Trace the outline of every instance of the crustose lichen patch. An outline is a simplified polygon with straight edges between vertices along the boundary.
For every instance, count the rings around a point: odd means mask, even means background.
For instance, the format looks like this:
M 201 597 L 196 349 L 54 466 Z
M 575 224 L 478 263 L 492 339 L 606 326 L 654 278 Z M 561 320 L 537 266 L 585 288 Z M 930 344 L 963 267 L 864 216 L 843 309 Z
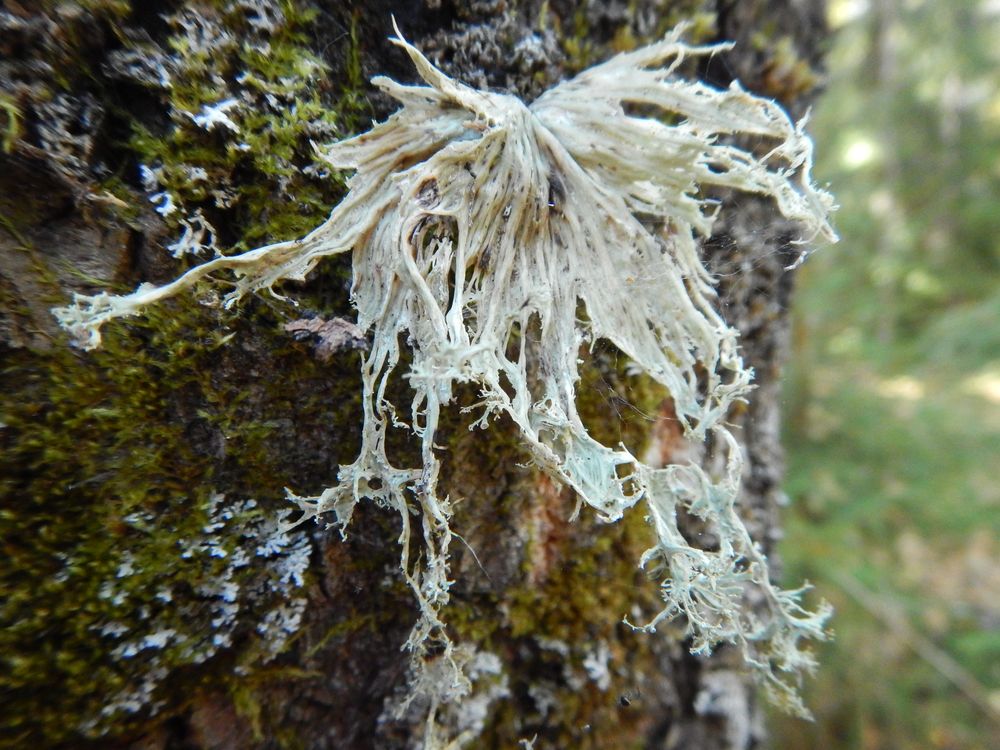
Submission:
M 417 667 L 414 687 L 436 707 L 468 692 L 461 651 L 454 646 L 438 613 L 449 598 L 450 500 L 437 491 L 440 459 L 435 437 L 442 409 L 450 406 L 457 384 L 473 383 L 481 394 L 475 426 L 486 430 L 498 414 L 512 420 L 534 465 L 575 490 L 581 503 L 611 522 L 630 512 L 645 512 L 658 540 L 640 561 L 662 579 L 663 610 L 645 629 L 666 618 L 684 617 L 696 652 L 723 642 L 735 643 L 765 687 L 796 711 L 805 712 L 794 691 L 797 675 L 814 664 L 801 639 L 822 637 L 827 609 L 812 614 L 800 608 L 800 591 L 781 591 L 769 581 L 765 557 L 750 537 L 735 508 L 742 465 L 740 448 L 724 422 L 729 407 L 748 396 L 752 374 L 741 361 L 736 333 L 713 308 L 713 282 L 699 259 L 698 238 L 710 234 L 716 207 L 703 193 L 714 186 L 768 196 L 784 216 L 801 224 L 804 236 L 835 238 L 826 218 L 833 201 L 810 181 L 812 142 L 775 102 L 750 95 L 736 84 L 723 91 L 678 76 L 684 57 L 710 55 L 720 47 L 688 47 L 677 30 L 659 42 L 612 59 L 550 89 L 529 106 L 509 95 L 474 90 L 445 76 L 400 35 L 393 41 L 407 52 L 427 86 L 404 85 L 380 76 L 373 82 L 403 105 L 392 117 L 359 136 L 319 149 L 320 158 L 335 169 L 353 170 L 348 193 L 326 222 L 305 237 L 207 261 L 164 287 L 142 286 L 131 295 L 79 297 L 55 314 L 87 349 L 99 345 L 101 325 L 228 272 L 234 284 L 226 305 L 287 280 L 303 280 L 324 257 L 351 251 L 357 326 L 372 338 L 362 364 L 364 420 L 361 452 L 354 463 L 340 467 L 337 483 L 316 497 L 289 496 L 302 512 L 299 522 L 330 513 L 343 531 L 357 503 L 367 498 L 400 514 L 401 568 L 422 613 L 407 642 Z M 710 476 L 697 463 L 650 467 L 623 447 L 601 444 L 587 432 L 576 407 L 579 349 L 603 339 L 612 343 L 642 371 L 667 388 L 688 441 L 710 441 L 726 455 L 723 476 Z M 419 466 L 394 466 L 386 451 L 387 434 L 400 425 L 413 432 L 422 447 Z M 678 527 L 678 507 L 711 523 L 719 542 L 711 551 L 692 546 Z M 410 404 L 391 404 L 385 387 L 401 360 L 403 342 L 409 349 Z M 753 151 L 733 145 L 739 136 L 754 140 Z M 419 668 L 433 654 L 434 673 Z M 633 113 L 662 112 L 662 120 Z M 745 605 L 751 588 L 756 604 Z

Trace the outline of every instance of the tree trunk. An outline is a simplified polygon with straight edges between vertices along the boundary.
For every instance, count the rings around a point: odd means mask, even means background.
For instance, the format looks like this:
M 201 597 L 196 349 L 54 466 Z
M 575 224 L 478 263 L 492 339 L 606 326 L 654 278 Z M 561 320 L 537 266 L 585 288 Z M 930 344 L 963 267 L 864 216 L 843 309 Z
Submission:
M 344 191 L 342 178 L 314 170 L 310 142 L 330 142 L 391 114 L 392 104 L 366 83 L 375 74 L 414 80 L 404 56 L 387 42 L 392 12 L 403 33 L 455 79 L 532 98 L 560 79 L 622 50 L 650 41 L 684 19 L 696 41 L 735 40 L 734 50 L 714 57 L 701 76 L 722 87 L 735 78 L 801 116 L 815 89 L 824 28 L 822 0 L 651 0 L 640 2 L 335 2 L 324 0 L 19 2 L 6 0 L 0 20 L 0 291 L 2 539 L 2 746 L 180 748 L 404 748 L 420 744 L 426 705 L 393 712 L 407 692 L 407 656 L 401 649 L 417 614 L 399 571 L 398 517 L 369 504 L 359 508 L 345 538 L 321 526 L 275 536 L 286 485 L 299 493 L 321 491 L 357 451 L 361 405 L 358 353 L 343 349 L 328 356 L 284 327 L 307 313 L 348 318 L 349 260 L 327 262 L 295 293 L 311 310 L 260 298 L 233 313 L 180 299 L 140 319 L 108 327 L 104 349 L 88 355 L 71 349 L 48 311 L 70 294 L 170 280 L 184 265 L 166 251 L 185 235 L 227 250 L 298 236 L 319 224 Z M 586 512 L 574 521 L 572 493 L 526 467 L 510 425 L 472 433 L 456 409 L 446 428 L 444 487 L 460 507 L 452 526 L 465 543 L 453 552 L 452 600 L 442 615 L 458 641 L 483 654 L 472 700 L 440 716 L 446 730 L 472 732 L 472 747 L 508 748 L 535 737 L 535 748 L 750 748 L 766 740 L 760 704 L 735 652 L 720 647 L 710 658 L 690 655 L 678 624 L 645 635 L 621 622 L 656 613 L 657 586 L 635 567 L 650 534 L 640 513 L 605 525 Z M 738 330 L 758 385 L 749 406 L 730 417 L 748 457 L 741 500 L 743 516 L 765 551 L 780 537 L 779 375 L 786 350 L 796 231 L 763 200 L 743 196 L 722 212 L 703 251 L 719 281 L 721 312 Z M 590 355 L 579 391 L 588 428 L 608 445 L 622 441 L 654 463 L 675 460 L 681 441 L 666 393 L 627 374 L 625 358 L 606 346 Z M 207 105 L 233 99 L 240 112 L 238 140 L 227 137 L 227 124 L 197 124 Z

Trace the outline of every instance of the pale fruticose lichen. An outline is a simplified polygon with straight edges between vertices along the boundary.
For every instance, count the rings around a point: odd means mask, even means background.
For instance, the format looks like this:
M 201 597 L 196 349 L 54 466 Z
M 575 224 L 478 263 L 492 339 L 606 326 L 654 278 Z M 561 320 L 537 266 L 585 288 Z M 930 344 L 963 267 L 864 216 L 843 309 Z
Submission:
M 100 326 L 228 272 L 234 281 L 226 305 L 287 280 L 303 280 L 322 258 L 351 251 L 358 326 L 373 339 L 362 363 L 364 426 L 358 460 L 340 468 L 337 484 L 312 498 L 289 494 L 306 520 L 331 512 L 342 531 L 363 498 L 399 513 L 402 572 L 419 603 L 420 615 L 408 641 L 416 666 L 415 689 L 422 688 L 431 708 L 465 694 L 470 687 L 439 611 L 449 599 L 450 500 L 438 491 L 440 459 L 435 439 L 441 412 L 464 382 L 479 387 L 475 429 L 503 414 L 515 425 L 533 464 L 570 488 L 605 521 L 613 521 L 638 504 L 644 508 L 657 540 L 640 562 L 662 577 L 663 610 L 643 629 L 652 630 L 662 620 L 683 617 L 696 653 L 723 643 L 735 643 L 762 684 L 791 709 L 806 712 L 796 695 L 797 677 L 814 666 L 803 639 L 824 637 L 825 604 L 813 613 L 801 607 L 802 590 L 782 591 L 770 582 L 764 553 L 751 538 L 737 510 L 742 451 L 724 421 L 731 405 L 747 396 L 752 375 L 739 355 L 737 335 L 714 308 L 712 279 L 700 261 L 698 238 L 709 236 L 717 207 L 709 191 L 738 190 L 769 197 L 784 216 L 801 224 L 804 238 L 836 239 L 827 219 L 833 199 L 811 182 L 811 139 L 775 102 L 752 95 L 735 83 L 724 91 L 679 76 L 684 58 L 711 55 L 725 46 L 687 46 L 677 29 L 659 42 L 616 57 L 550 89 L 529 106 L 512 96 L 473 89 L 449 78 L 397 33 L 394 42 L 408 54 L 426 85 L 404 85 L 380 76 L 372 82 L 403 105 L 388 120 L 360 135 L 317 150 L 321 159 L 335 169 L 353 170 L 348 194 L 322 225 L 305 237 L 202 263 L 166 286 L 141 285 L 133 294 L 81 296 L 54 313 L 85 349 L 100 345 Z M 645 464 L 625 448 L 604 445 L 589 436 L 578 412 L 575 394 L 581 348 L 603 339 L 613 344 L 642 371 L 669 390 L 677 418 L 693 445 L 707 441 L 725 457 L 723 475 L 711 477 L 695 462 L 659 467 Z M 413 431 L 422 448 L 421 466 L 395 466 L 387 454 L 387 434 L 396 427 Z M 678 525 L 680 509 L 708 521 L 719 539 L 711 550 L 692 546 Z M 407 414 L 387 397 L 387 384 L 400 363 L 403 341 L 410 351 L 407 379 L 413 395 Z M 435 679 L 418 667 L 433 659 Z M 452 663 L 449 679 L 440 678 L 440 664 Z

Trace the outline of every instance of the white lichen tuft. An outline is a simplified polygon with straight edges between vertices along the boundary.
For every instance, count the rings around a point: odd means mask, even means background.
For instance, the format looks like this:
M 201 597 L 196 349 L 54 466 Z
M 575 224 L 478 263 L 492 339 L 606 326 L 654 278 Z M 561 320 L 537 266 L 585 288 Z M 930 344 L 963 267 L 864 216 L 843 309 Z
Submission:
M 402 569 L 422 612 L 408 642 L 419 666 L 432 654 L 436 670 L 450 662 L 450 698 L 469 688 L 438 613 L 449 597 L 450 501 L 438 493 L 439 460 L 434 442 L 440 414 L 459 383 L 475 383 L 481 391 L 477 427 L 502 414 L 516 425 L 534 464 L 578 493 L 580 500 L 610 522 L 642 503 L 658 540 L 641 560 L 661 576 L 664 608 L 646 629 L 667 618 L 684 617 L 696 651 L 705 652 L 720 642 L 735 643 L 763 682 L 795 709 L 805 712 L 795 695 L 796 676 L 814 664 L 801 639 L 822 637 L 827 611 L 808 613 L 799 606 L 800 591 L 780 591 L 769 582 L 765 557 L 750 537 L 735 508 L 742 463 L 740 449 L 723 422 L 730 407 L 747 394 L 752 375 L 739 356 L 737 334 L 714 309 L 712 280 L 699 259 L 697 238 L 709 235 L 717 206 L 704 196 L 715 187 L 769 196 L 783 216 L 801 223 L 805 237 L 835 238 L 827 220 L 832 198 L 812 185 L 810 138 L 774 102 L 751 95 L 735 84 L 725 91 L 677 77 L 684 57 L 710 55 L 721 47 L 686 47 L 678 29 L 659 42 L 613 59 L 551 89 L 529 106 L 512 96 L 477 91 L 447 77 L 401 37 L 392 40 L 407 52 L 427 86 L 403 85 L 380 76 L 373 82 L 403 105 L 397 113 L 368 132 L 320 150 L 320 157 L 334 169 L 354 170 L 347 195 L 326 222 L 306 237 L 203 263 L 163 288 L 142 287 L 129 296 L 80 297 L 55 315 L 88 348 L 100 344 L 100 326 L 228 270 L 236 279 L 226 305 L 283 281 L 304 279 L 324 256 L 353 252 L 353 296 L 360 326 L 373 340 L 362 367 L 364 418 L 362 449 L 355 463 L 341 467 L 337 484 L 316 497 L 290 496 L 307 519 L 333 511 L 342 530 L 364 497 L 396 511 L 401 519 Z M 694 463 L 659 468 L 645 464 L 623 447 L 604 446 L 589 435 L 578 414 L 575 394 L 581 346 L 609 340 L 642 371 L 669 389 L 677 416 L 691 442 L 708 441 L 725 455 L 725 475 L 713 478 Z M 421 466 L 395 467 L 386 453 L 386 433 L 407 426 L 423 444 Z M 387 400 L 386 385 L 399 362 L 403 340 L 411 350 L 408 380 L 414 394 L 408 415 Z M 677 525 L 679 507 L 709 522 L 719 538 L 716 549 L 693 548 Z M 626 105 L 662 114 L 662 119 L 630 114 Z

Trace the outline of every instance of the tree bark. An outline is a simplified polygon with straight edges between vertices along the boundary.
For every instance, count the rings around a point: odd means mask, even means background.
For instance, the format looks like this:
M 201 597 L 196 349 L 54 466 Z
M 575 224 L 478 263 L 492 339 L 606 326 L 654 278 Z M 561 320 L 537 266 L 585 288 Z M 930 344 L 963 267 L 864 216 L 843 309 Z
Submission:
M 165 250 L 184 230 L 156 192 L 182 196 L 188 219 L 201 209 L 221 249 L 289 238 L 318 224 L 343 191 L 335 177 L 303 173 L 313 161 L 308 142 L 339 138 L 391 113 L 391 103 L 364 82 L 375 74 L 414 80 L 402 54 L 387 43 L 392 13 L 408 38 L 455 79 L 532 98 L 557 81 L 616 52 L 651 40 L 685 19 L 698 42 L 733 40 L 738 44 L 698 73 L 720 87 L 735 79 L 801 116 L 815 91 L 825 30 L 822 0 L 645 0 L 641 2 L 332 2 L 328 0 L 31 3 L 8 0 L 0 17 L 0 118 L 6 118 L 0 173 L 0 347 L 4 404 L 0 433 L 3 540 L 9 568 L 2 574 L 2 746 L 177 748 L 406 748 L 421 742 L 425 707 L 415 704 L 400 716 L 390 709 L 407 694 L 407 656 L 401 650 L 416 614 L 398 569 L 398 518 L 369 504 L 359 508 L 345 538 L 319 525 L 262 553 L 254 542 L 283 506 L 283 487 L 310 494 L 330 485 L 357 448 L 360 415 L 358 353 L 343 349 L 326 358 L 283 326 L 304 314 L 279 301 L 255 301 L 234 314 L 180 300 L 146 319 L 111 327 L 105 349 L 90 356 L 71 350 L 48 311 L 70 293 L 169 280 L 184 266 Z M 464 542 L 453 554 L 453 600 L 443 613 L 457 640 L 491 656 L 470 705 L 441 717 L 447 729 L 473 731 L 472 747 L 508 748 L 536 737 L 534 747 L 743 749 L 766 742 L 762 708 L 735 652 L 722 647 L 709 658 L 688 654 L 679 623 L 645 635 L 621 623 L 656 612 L 657 586 L 635 567 L 650 538 L 640 515 L 606 526 L 585 512 L 573 521 L 573 495 L 527 467 L 510 425 L 472 433 L 456 408 L 447 428 L 444 487 L 460 507 L 453 526 Z M 748 407 L 730 417 L 748 457 L 740 506 L 754 536 L 771 554 L 781 532 L 780 370 L 786 355 L 796 231 L 763 201 L 742 195 L 723 210 L 703 251 L 719 282 L 721 310 L 737 329 L 758 386 Z M 605 346 L 591 354 L 579 392 L 589 429 L 663 464 L 676 459 L 681 443 L 667 393 L 628 377 L 623 356 Z M 350 317 L 347 263 L 331 261 L 294 294 L 322 318 Z M 242 91 L 243 129 L 268 148 L 249 157 L 218 131 L 190 128 L 199 106 L 231 96 Z M 214 195 L 192 168 L 201 168 L 229 197 Z M 294 569 L 303 554 L 310 559 L 299 586 Z

